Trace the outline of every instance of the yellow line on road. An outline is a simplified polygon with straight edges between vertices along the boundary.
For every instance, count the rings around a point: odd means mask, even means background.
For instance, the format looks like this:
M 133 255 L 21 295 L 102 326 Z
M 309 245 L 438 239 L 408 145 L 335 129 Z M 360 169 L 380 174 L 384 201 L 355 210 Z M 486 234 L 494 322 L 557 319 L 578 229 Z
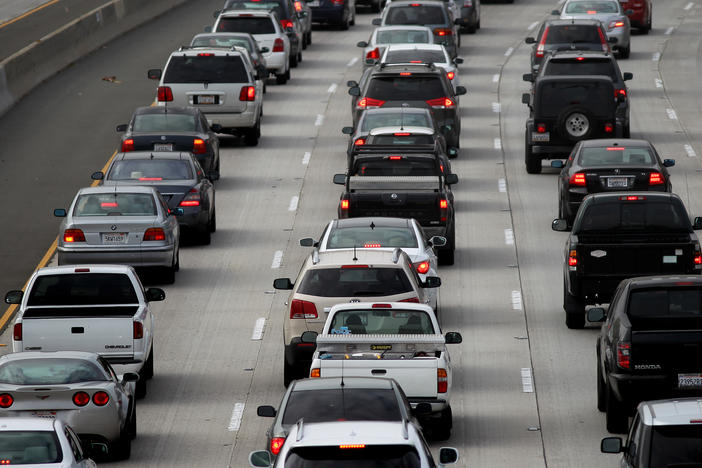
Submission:
M 61 0 L 51 0 L 31 10 L 26 12 L 19 16 L 7 21 L 7 22 L 0 24 L 0 29 L 1 29 L 25 18 L 43 9 L 59 2 Z

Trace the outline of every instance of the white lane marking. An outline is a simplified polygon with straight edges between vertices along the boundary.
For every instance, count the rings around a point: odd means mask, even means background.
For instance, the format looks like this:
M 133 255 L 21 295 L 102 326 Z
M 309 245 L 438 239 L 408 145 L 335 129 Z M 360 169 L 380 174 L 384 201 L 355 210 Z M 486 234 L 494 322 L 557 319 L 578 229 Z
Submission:
M 241 425 L 241 421 L 243 417 L 244 407 L 245 409 L 245 403 L 237 402 L 239 403 L 235 403 L 228 428 L 229 431 L 232 432 L 238 431 Z
M 309 162 L 311 157 L 311 153 L 309 152 L 305 152 L 302 159 L 302 163 L 303 165 L 307 165 Z
M 652 55 L 652 61 L 656 62 L 660 61 L 661 55 L 661 53 L 659 52 L 657 52 Z
M 492 78 L 493 83 L 497 83 L 499 81 L 500 77 L 500 75 L 498 74 L 494 74 Z
M 492 109 L 494 113 L 500 113 L 501 109 L 501 107 L 500 103 L 496 102 L 493 102 L 492 105 Z
M 512 304 L 513 309 L 516 310 L 522 310 L 522 299 L 521 292 L 518 290 L 513 290 L 511 294 Z
M 298 196 L 293 196 L 290 201 L 290 202 L 288 210 L 291 211 L 296 211 L 298 206 L 299 198 Z
M 279 250 L 274 253 L 274 254 L 271 266 L 272 269 L 275 269 L 280 268 L 282 262 L 283 252 L 284 251 Z
M 347 67 L 351 67 L 359 61 L 358 57 L 354 57 L 347 63 Z
M 528 26 L 527 30 L 530 31 L 532 30 L 540 24 L 538 23 L 540 22 L 536 21 L 534 22 Z
M 507 188 L 506 181 L 504 178 L 500 178 L 499 180 L 498 178 L 498 191 L 501 193 L 505 193 L 507 192 Z
M 685 11 L 689 11 L 694 5 L 694 2 L 689 2 L 684 8 Z
M 329 87 L 327 91 L 327 92 L 331 94 L 335 92 L 338 86 L 336 83 L 332 83 Z
M 315 126 L 321 126 L 323 123 L 324 119 L 324 115 L 322 114 L 317 114 L 316 120 L 315 122 Z
M 684 147 L 688 157 L 696 157 L 697 155 L 693 147 L 689 144 L 685 144 Z
M 514 52 L 514 48 L 513 47 L 509 47 L 505 53 L 504 55 L 508 57 Z
M 494 141 L 494 149 L 499 150 L 502 148 L 501 139 L 499 138 L 495 138 Z
M 673 120 L 677 120 L 678 118 L 676 113 L 674 109 L 668 108 L 667 107 L 666 111 L 669 119 Z
M 504 229 L 505 243 L 507 245 L 514 245 L 514 234 L 512 229 L 510 228 L 506 228 L 508 229 Z
M 260 317 L 255 323 L 255 324 L 252 335 L 251 340 L 261 340 L 262 338 L 263 333 L 266 319 L 264 317 Z
M 664 34 L 667 35 L 671 35 L 675 29 L 674 27 L 669 27 L 665 32 Z
M 531 368 L 521 368 L 521 372 L 522 388 L 524 393 L 534 393 L 532 373 Z
M 663 88 L 663 80 L 658 78 L 657 78 L 654 80 L 656 88 Z

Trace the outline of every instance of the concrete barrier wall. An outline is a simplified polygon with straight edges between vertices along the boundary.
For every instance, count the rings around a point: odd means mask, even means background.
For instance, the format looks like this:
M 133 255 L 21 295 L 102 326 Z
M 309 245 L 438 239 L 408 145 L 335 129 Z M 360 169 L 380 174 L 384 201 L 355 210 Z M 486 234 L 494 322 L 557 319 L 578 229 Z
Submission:
M 4 114 L 20 99 L 41 83 L 77 60 L 124 33 L 187 1 L 188 0 L 112 0 L 99 7 L 35 42 L 0 62 L 0 115 Z

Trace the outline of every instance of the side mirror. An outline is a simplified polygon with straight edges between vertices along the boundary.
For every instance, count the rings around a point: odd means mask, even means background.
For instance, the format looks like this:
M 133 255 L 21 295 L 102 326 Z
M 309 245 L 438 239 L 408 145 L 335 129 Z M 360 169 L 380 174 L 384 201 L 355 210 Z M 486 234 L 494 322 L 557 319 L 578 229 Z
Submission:
M 316 338 L 317 340 L 318 333 L 314 331 L 306 331 L 304 332 L 303 332 L 300 339 L 302 343 L 316 343 Z
M 458 332 L 447 332 L 445 335 L 445 343 L 448 344 L 458 344 L 462 343 L 462 335 Z
M 440 236 L 433 236 L 428 241 L 431 246 L 436 247 L 441 247 L 446 245 L 447 241 L 446 237 Z
M 454 173 L 450 173 L 445 176 L 445 183 L 448 185 L 452 185 L 458 183 L 458 175 Z
M 675 164 L 675 160 L 673 159 L 664 159 L 663 164 L 664 167 L 673 167 Z
M 555 16 L 559 16 L 561 14 L 559 10 L 554 9 L 554 10 L 551 11 L 551 15 Z
M 553 168 L 558 169 L 562 169 L 565 165 L 565 163 L 561 160 L 553 160 L 550 162 L 550 166 Z
M 213 132 L 217 133 L 221 133 L 222 129 L 223 129 L 221 125 L 216 123 L 211 125 L 210 124 L 210 128 Z
M 441 447 L 439 453 L 439 462 L 441 465 L 454 464 L 458 462 L 459 456 L 459 452 L 455 448 L 447 447 Z
M 602 322 L 606 319 L 606 314 L 604 309 L 600 307 L 596 307 L 588 309 L 586 316 L 588 321 L 594 323 Z
M 348 82 L 347 80 L 347 87 L 358 87 L 358 82 L 357 82 L 353 80 L 349 80 Z
M 623 80 L 626 81 L 632 80 L 634 76 L 633 73 L 629 72 L 624 72 L 623 75 Z
M 262 47 L 260 50 L 261 53 L 267 53 L 271 50 L 267 47 Z
M 422 416 L 431 414 L 432 412 L 431 404 L 430 403 L 422 402 L 423 403 L 419 403 L 416 407 L 412 409 L 413 414 L 417 416 Z
M 345 185 L 346 181 L 346 174 L 335 174 L 333 177 L 333 183 L 339 185 Z
M 299 245 L 303 247 L 314 247 L 315 245 L 315 240 L 312 238 L 308 238 L 303 238 L 299 240 Z
M 5 299 L 5 303 L 10 304 L 20 304 L 22 300 L 24 293 L 22 290 L 11 290 L 6 294 Z
M 273 287 L 278 290 L 292 290 L 294 285 L 289 278 L 276 278 L 273 283 Z
M 564 232 L 568 231 L 568 224 L 566 219 L 554 219 L 551 226 L 552 230 L 560 232 Z
M 529 105 L 531 101 L 531 97 L 529 93 L 523 93 L 522 96 L 522 103 L 525 104 Z
M 271 454 L 266 450 L 261 450 L 257 451 L 254 451 L 249 454 L 249 463 L 251 467 L 258 468 L 267 468 L 272 466 Z
M 601 453 L 621 453 L 623 449 L 623 445 L 621 437 L 606 437 L 601 440 Z
M 169 215 L 172 215 L 177 217 L 185 215 L 184 214 L 184 209 L 179 207 L 174 209 L 169 209 Z
M 127 130 L 128 126 L 128 124 L 120 124 L 116 126 L 116 131 L 119 132 L 124 132 Z
M 67 215 L 67 213 L 65 209 L 54 209 L 53 214 L 56 217 L 66 217 Z
M 365 41 L 359 41 L 356 45 L 358 46 L 356 47 L 364 48 L 368 46 L 368 43 Z
M 529 37 L 525 38 L 525 43 L 528 44 L 532 44 L 536 43 L 536 41 L 534 37 Z
M 122 382 L 137 382 L 140 378 L 138 373 L 130 372 L 126 372 L 122 377 Z
M 94 180 L 103 180 L 104 178 L 104 173 L 100 171 L 98 171 L 91 174 L 91 179 Z
M 162 75 L 162 70 L 160 69 L 151 69 L 147 71 L 147 75 L 149 79 L 156 80 L 160 80 Z
M 91 442 L 89 446 L 88 452 L 90 457 L 100 460 L 108 456 L 109 454 L 108 446 L 104 443 L 95 442 Z
M 463 86 L 457 86 L 455 91 L 455 95 L 459 95 L 458 96 L 467 94 L 467 89 Z
M 212 26 L 205 26 L 204 28 L 204 32 L 209 33 L 211 33 L 213 30 Z
M 275 417 L 277 413 L 274 407 L 268 405 L 257 406 L 257 415 L 260 417 Z
M 158 288 L 149 288 L 145 291 L 145 295 L 147 302 L 156 302 L 165 300 L 166 295 L 162 289 Z
M 534 77 L 532 73 L 526 73 L 528 74 L 523 74 L 522 79 L 526 82 L 534 82 Z
M 351 135 L 353 132 L 353 127 L 347 126 L 342 128 L 342 134 Z
M 455 57 L 453 61 L 456 65 L 462 64 L 464 63 L 464 59 L 459 57 Z
M 427 277 L 425 281 L 419 285 L 423 288 L 436 288 L 441 286 L 441 279 L 438 277 Z
M 360 96 L 361 92 L 360 88 L 356 86 L 355 87 L 351 87 L 348 91 L 348 94 L 352 96 Z
M 609 39 L 608 37 L 608 43 L 613 44 L 617 44 L 618 42 L 618 38 L 614 37 L 610 37 Z
M 702 217 L 695 217 L 694 219 L 693 228 L 694 230 L 698 230 L 702 229 Z
M 381 18 L 374 18 L 372 21 L 372 25 L 376 26 L 380 26 L 382 21 L 381 22 Z

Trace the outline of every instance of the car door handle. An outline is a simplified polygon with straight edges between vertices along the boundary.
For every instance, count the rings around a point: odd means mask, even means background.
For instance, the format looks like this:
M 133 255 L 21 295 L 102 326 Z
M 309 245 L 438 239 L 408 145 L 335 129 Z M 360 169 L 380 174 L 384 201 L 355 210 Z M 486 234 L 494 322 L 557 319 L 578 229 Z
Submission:
M 76 334 L 83 334 L 84 332 L 84 327 L 72 327 L 71 329 L 71 333 Z
M 375 369 L 371 370 L 372 375 L 384 375 L 388 372 L 384 369 Z

